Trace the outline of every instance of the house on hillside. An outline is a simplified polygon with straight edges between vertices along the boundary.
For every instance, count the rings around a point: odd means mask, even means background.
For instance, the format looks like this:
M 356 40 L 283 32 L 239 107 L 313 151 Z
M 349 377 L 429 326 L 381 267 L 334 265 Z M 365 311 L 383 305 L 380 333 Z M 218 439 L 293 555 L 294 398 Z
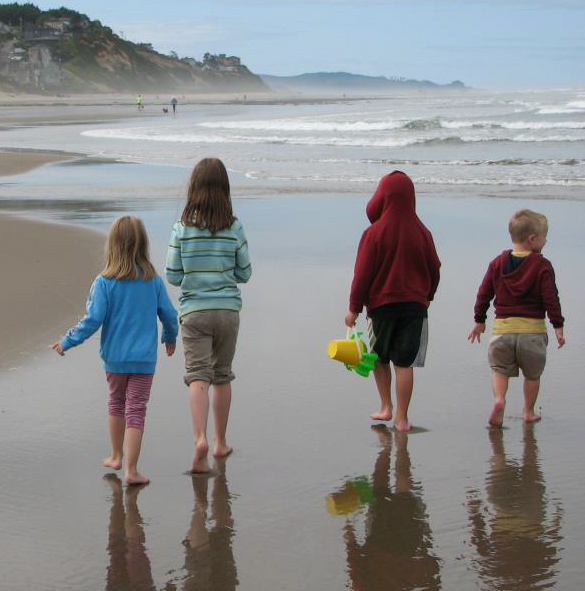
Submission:
M 62 35 L 71 30 L 72 26 L 72 19 L 65 17 L 61 18 L 56 18 L 48 19 L 44 21 L 44 26 L 48 28 L 53 29 Z
M 225 54 L 220 54 L 218 55 L 206 53 L 203 58 L 203 69 L 222 72 L 237 72 L 242 69 L 241 60 L 238 56 L 228 56 Z

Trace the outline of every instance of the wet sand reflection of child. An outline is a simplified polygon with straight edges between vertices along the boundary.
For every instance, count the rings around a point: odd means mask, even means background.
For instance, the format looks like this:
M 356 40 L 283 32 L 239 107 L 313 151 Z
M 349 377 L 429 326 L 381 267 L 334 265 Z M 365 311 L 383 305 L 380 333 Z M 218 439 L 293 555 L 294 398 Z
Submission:
M 539 464 L 538 448 L 534 432 L 534 425 L 527 423 L 524 427 L 523 453 L 521 461 L 506 455 L 504 444 L 504 432 L 499 429 L 488 430 L 492 451 L 489 470 L 486 475 L 486 502 L 478 490 L 468 490 L 467 505 L 470 529 L 470 543 L 475 552 L 472 561 L 474 568 L 482 582 L 491 589 L 528 591 L 552 587 L 557 575 L 556 566 L 560 559 L 562 507 L 547 496 L 544 476 Z
M 142 591 L 157 591 L 152 577 L 150 561 L 145 548 L 145 536 L 143 528 L 143 521 L 137 506 L 137 496 L 144 486 L 129 486 L 124 489 L 120 478 L 114 474 L 106 474 L 103 479 L 111 488 L 111 505 L 107 551 L 110 559 L 106 578 L 106 591 L 117 591 L 134 589 Z
M 428 590 L 437 591 L 441 589 L 440 562 L 433 550 L 433 537 L 429 525 L 425 505 L 422 499 L 422 485 L 413 479 L 410 456 L 407 449 L 408 434 L 395 431 L 394 436 L 386 426 L 376 425 L 371 428 L 377 432 L 382 447 L 375 464 L 372 480 L 372 500 L 368 507 L 365 523 L 365 540 L 360 542 L 353 519 L 348 519 L 345 528 L 345 535 L 348 569 L 351 589 L 361 591 L 416 590 Z M 393 487 L 390 482 L 391 456 L 393 442 L 395 447 L 394 468 L 395 481 Z
M 183 542 L 185 554 L 184 574 L 180 580 L 180 590 L 185 591 L 234 591 L 238 585 L 237 572 L 232 546 L 235 533 L 231 507 L 231 497 L 228 489 L 225 471 L 225 458 L 217 458 L 215 462 L 215 470 L 219 473 L 215 478 L 199 475 L 191 477 L 195 501 L 189 529 Z M 172 591 L 178 589 L 176 579 L 166 584 L 165 591 Z M 212 480 L 211 505 L 208 499 L 208 491 Z

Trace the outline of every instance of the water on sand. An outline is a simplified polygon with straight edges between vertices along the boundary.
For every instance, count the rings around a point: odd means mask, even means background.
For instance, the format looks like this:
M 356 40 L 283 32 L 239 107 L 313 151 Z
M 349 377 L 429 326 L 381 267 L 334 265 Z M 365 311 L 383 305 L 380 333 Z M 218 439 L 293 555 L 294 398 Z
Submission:
M 430 312 L 430 341 L 427 367 L 417 373 L 411 418 L 417 429 L 405 436 L 371 424 L 369 414 L 377 406 L 373 384 L 326 358 L 326 342 L 344 333 L 343 319 L 356 244 L 366 223 L 362 210 L 371 190 L 337 193 L 297 193 L 298 186 L 270 184 L 255 195 L 248 180 L 233 173 L 236 213 L 247 228 L 255 275 L 243 289 L 244 305 L 229 437 L 235 451 L 209 478 L 184 476 L 191 458 L 191 430 L 181 366 L 181 350 L 170 360 L 161 358 L 148 413 L 141 467 L 153 482 L 143 489 L 125 490 L 114 476 L 103 477 L 100 461 L 107 451 L 105 384 L 95 339 L 61 359 L 35 350 L 29 363 L 0 375 L 2 480 L 0 495 L 2 585 L 9 589 L 206 589 L 219 591 L 317 588 L 326 589 L 575 589 L 582 579 L 583 512 L 580 446 L 583 433 L 579 375 L 584 330 L 579 308 L 585 278 L 579 255 L 584 249 L 582 204 L 574 200 L 533 201 L 523 192 L 506 200 L 491 199 L 471 188 L 465 198 L 441 187 L 423 185 L 418 201 L 419 213 L 433 232 L 443 264 L 441 287 Z M 554 262 L 567 322 L 567 346 L 559 352 L 551 346 L 541 394 L 542 422 L 529 428 L 522 425 L 519 383 L 513 383 L 502 432 L 485 429 L 491 403 L 485 344 L 472 348 L 466 341 L 475 291 L 488 260 L 507 245 L 506 221 L 512 210 L 527 206 L 547 214 L 551 229 L 545 254 Z M 130 211 L 146 219 L 154 259 L 161 270 L 171 223 L 176 218 L 188 169 L 144 164 L 55 165 L 15 179 L 3 195 L 2 208 L 105 228 L 115 216 Z M 57 185 L 55 201 L 40 200 L 47 187 Z M 221 145 L 204 147 L 220 157 Z

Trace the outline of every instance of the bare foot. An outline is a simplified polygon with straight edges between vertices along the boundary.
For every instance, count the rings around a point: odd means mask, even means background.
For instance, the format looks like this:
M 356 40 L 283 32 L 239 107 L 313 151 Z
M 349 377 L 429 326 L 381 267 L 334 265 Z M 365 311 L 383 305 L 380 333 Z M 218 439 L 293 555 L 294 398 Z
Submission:
M 391 421 L 393 417 L 393 412 L 392 408 L 387 409 L 383 408 L 378 412 L 370 415 L 372 420 L 387 421 Z
M 126 474 L 125 481 L 127 485 L 143 485 L 149 483 L 149 478 L 143 475 L 138 472 L 135 472 L 131 474 Z
M 209 447 L 207 441 L 201 441 L 195 445 L 195 452 L 191 468 L 191 473 L 206 473 L 210 471 L 210 468 L 208 464 L 207 457 Z
M 215 458 L 223 458 L 228 456 L 233 452 L 233 448 L 229 446 L 224 444 L 222 445 L 217 444 L 215 447 L 214 452 L 213 454 Z
M 525 411 L 524 414 L 524 421 L 527 423 L 533 423 L 537 422 L 541 420 L 541 415 L 537 414 L 532 411 Z
M 121 469 L 122 465 L 122 459 L 120 456 L 119 458 L 112 455 L 106 458 L 102 461 L 103 466 L 117 470 Z
M 501 428 L 503 424 L 505 404 L 505 399 L 497 399 L 494 404 L 492 411 L 489 418 L 489 422 L 490 426 L 495 427 Z
M 402 419 L 404 420 L 395 420 L 394 425 L 394 427 L 397 431 L 402 432 L 406 432 L 410 431 L 411 427 L 411 426 L 407 419 Z

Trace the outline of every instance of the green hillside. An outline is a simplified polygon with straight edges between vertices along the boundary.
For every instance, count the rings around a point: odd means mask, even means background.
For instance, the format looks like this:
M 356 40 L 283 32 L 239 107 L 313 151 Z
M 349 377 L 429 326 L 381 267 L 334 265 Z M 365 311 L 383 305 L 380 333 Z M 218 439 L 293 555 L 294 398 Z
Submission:
M 88 16 L 66 8 L 42 11 L 33 4 L 0 4 L 0 88 L 32 92 L 57 91 L 80 92 L 248 92 L 269 90 L 264 83 L 234 56 L 206 54 L 202 60 L 159 54 L 148 43 L 138 44 L 123 39 L 98 20 L 91 20 Z

